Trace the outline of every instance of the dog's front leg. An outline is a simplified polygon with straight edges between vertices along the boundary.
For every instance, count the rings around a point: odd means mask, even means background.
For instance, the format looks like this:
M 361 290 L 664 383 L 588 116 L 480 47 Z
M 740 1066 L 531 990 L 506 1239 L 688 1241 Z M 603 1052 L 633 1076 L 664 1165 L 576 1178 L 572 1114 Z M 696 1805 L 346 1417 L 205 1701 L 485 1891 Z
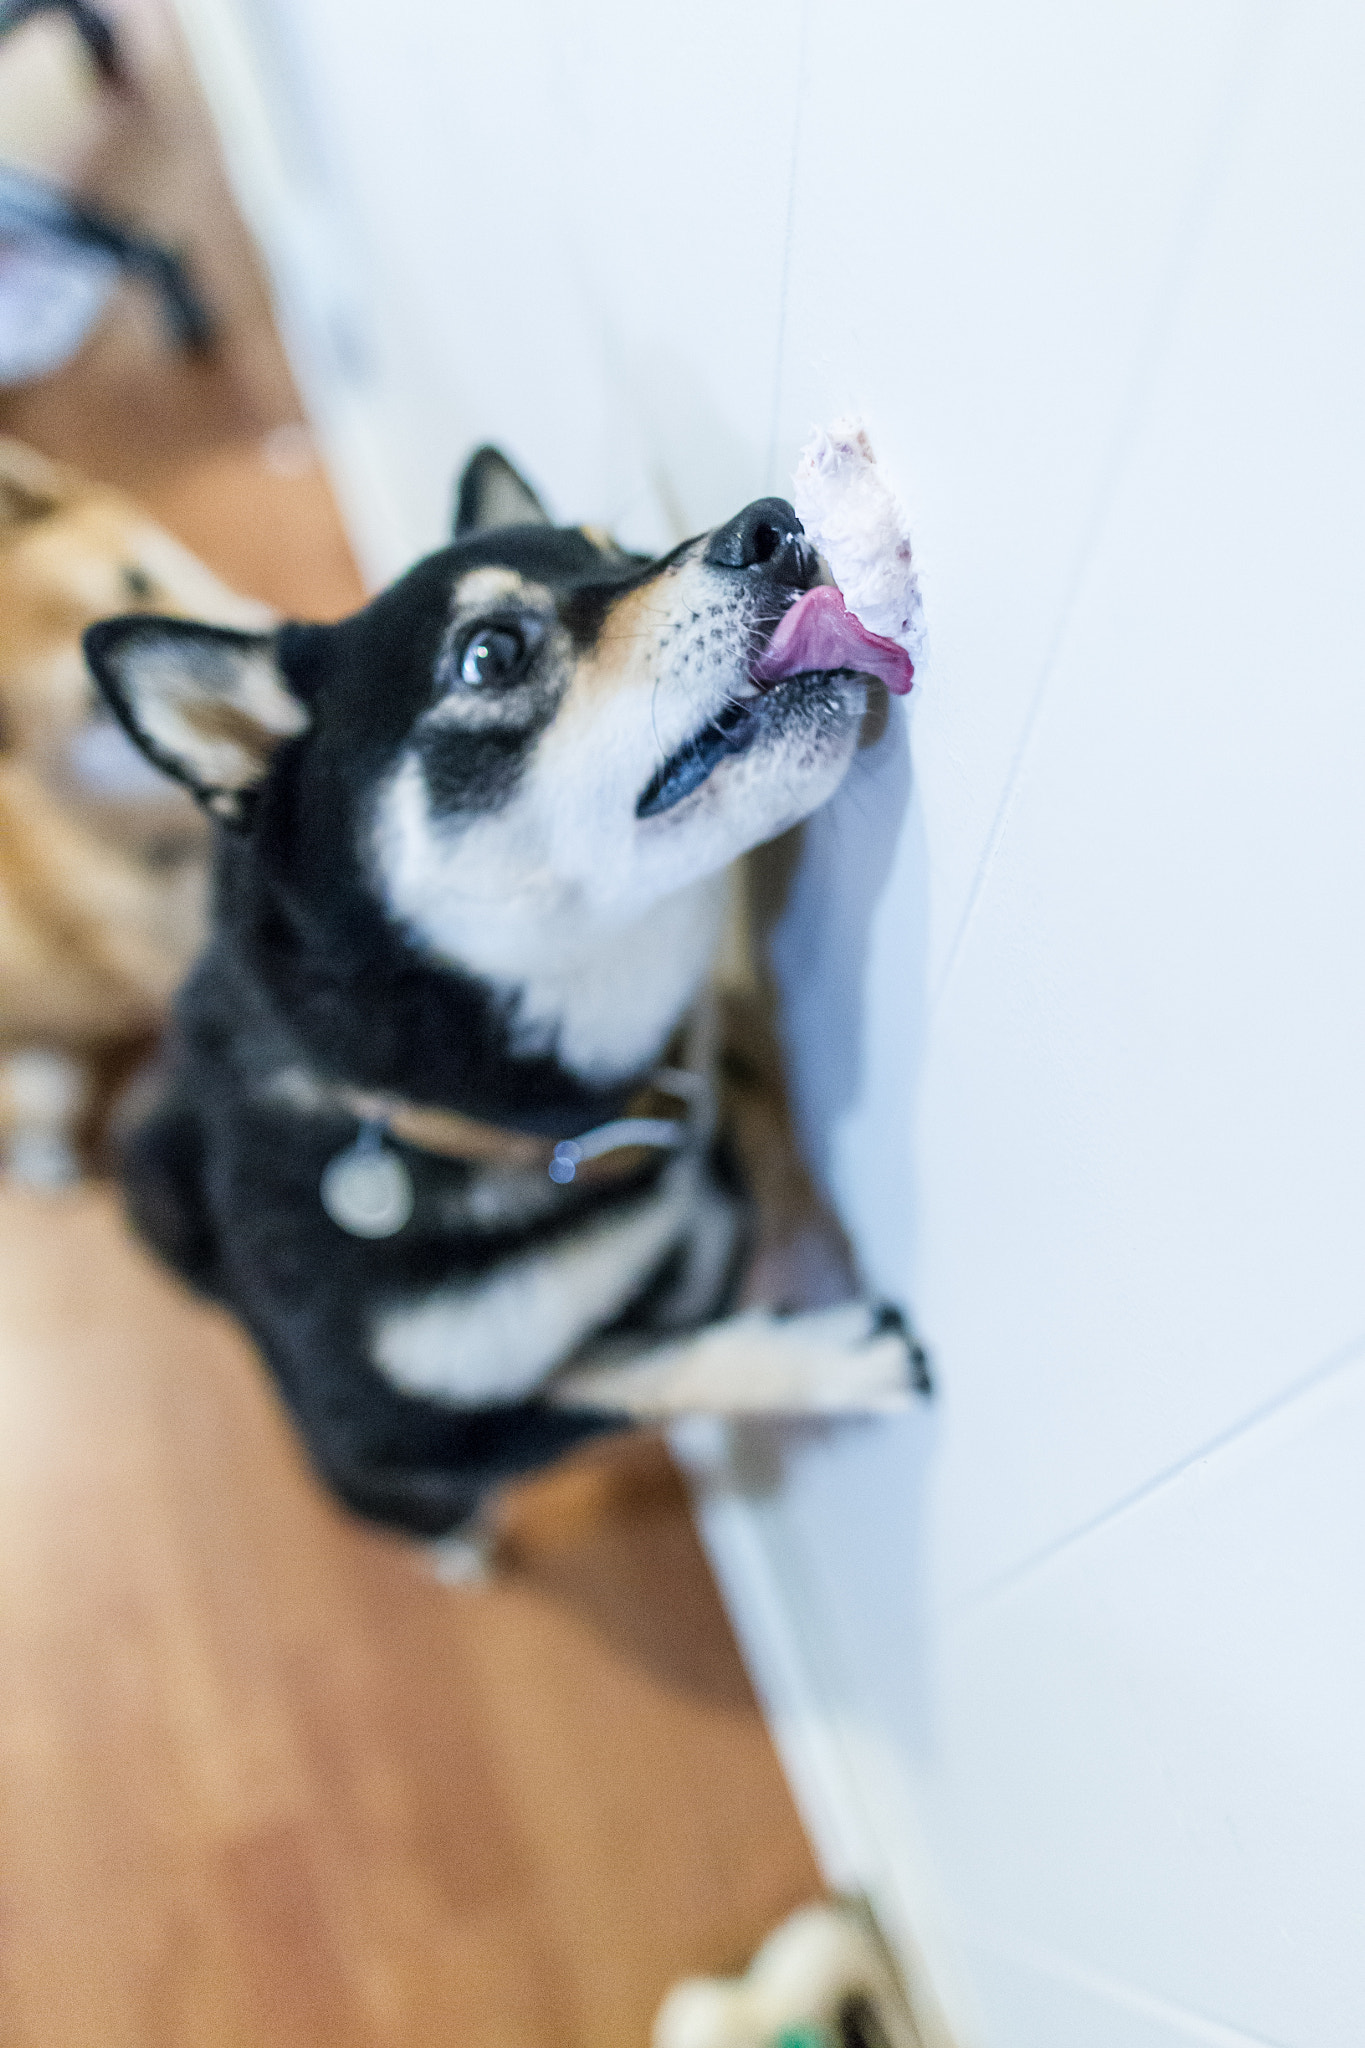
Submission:
M 692 1414 L 881 1414 L 902 1411 L 925 1385 L 924 1356 L 898 1312 L 889 1306 L 853 1301 L 816 1311 L 783 1315 L 759 1307 L 716 1322 L 680 1339 L 659 1343 L 611 1340 L 592 1346 L 547 1386 L 542 1398 L 560 1408 L 601 1410 L 647 1421 Z

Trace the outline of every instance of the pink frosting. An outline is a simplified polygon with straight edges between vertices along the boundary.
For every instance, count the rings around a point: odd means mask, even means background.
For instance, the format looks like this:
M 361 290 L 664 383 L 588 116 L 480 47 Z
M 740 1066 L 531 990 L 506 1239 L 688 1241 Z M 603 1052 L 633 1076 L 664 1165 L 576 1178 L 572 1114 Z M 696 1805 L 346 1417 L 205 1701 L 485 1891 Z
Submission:
M 802 673 L 843 669 L 881 679 L 895 695 L 909 692 L 915 671 L 909 656 L 896 641 L 869 631 L 845 606 L 840 590 L 825 584 L 806 593 L 789 608 L 751 671 L 756 682 L 774 682 Z

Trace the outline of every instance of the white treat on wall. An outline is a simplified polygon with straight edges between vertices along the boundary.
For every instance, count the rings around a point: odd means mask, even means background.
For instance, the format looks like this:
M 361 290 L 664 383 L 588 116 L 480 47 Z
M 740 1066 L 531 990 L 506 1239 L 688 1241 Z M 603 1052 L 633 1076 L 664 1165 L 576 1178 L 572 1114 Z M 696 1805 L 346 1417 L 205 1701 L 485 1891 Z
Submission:
M 877 462 L 862 421 L 852 416 L 838 419 L 827 429 L 817 429 L 801 453 L 794 481 L 793 503 L 807 534 L 826 561 L 849 609 L 869 631 L 899 642 L 917 667 L 922 657 L 924 638 L 923 612 L 904 507 Z

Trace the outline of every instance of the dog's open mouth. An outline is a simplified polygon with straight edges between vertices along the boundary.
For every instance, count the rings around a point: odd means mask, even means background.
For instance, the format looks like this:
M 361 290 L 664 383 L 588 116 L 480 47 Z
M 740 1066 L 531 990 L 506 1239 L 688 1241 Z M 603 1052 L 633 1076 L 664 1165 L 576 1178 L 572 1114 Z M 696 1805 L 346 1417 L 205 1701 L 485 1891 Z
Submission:
M 785 680 L 800 674 L 845 672 L 881 680 L 892 694 L 906 694 L 913 684 L 914 668 L 909 656 L 896 641 L 870 631 L 846 608 L 840 591 L 832 585 L 821 585 L 804 593 L 786 610 L 753 666 L 753 679 L 761 684 Z
M 697 789 L 725 757 L 744 752 L 762 728 L 764 699 L 776 686 L 802 677 L 859 676 L 880 680 L 893 694 L 904 694 L 911 689 L 915 668 L 899 643 L 871 632 L 847 610 L 838 588 L 824 584 L 804 593 L 789 606 L 753 662 L 751 675 L 759 695 L 727 705 L 662 765 L 641 794 L 635 810 L 641 820 L 663 814 Z
M 743 752 L 758 733 L 761 723 L 761 698 L 729 703 L 664 763 L 645 788 L 636 805 L 636 816 L 642 819 L 654 817 L 668 811 L 699 787 L 726 756 Z

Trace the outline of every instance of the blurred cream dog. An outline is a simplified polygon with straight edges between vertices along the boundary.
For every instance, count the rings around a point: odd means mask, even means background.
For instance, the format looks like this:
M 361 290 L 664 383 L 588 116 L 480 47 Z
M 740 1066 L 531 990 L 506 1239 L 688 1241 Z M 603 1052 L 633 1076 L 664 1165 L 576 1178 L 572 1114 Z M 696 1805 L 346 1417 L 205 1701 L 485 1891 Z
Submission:
M 83 629 L 102 616 L 144 609 L 259 629 L 272 619 L 267 609 L 234 594 L 127 498 L 10 440 L 0 439 L 0 1142 L 11 1170 L 23 1178 L 58 1182 L 74 1172 L 73 1131 L 104 1070 L 117 1067 L 159 1027 L 167 1002 L 203 939 L 208 838 L 202 814 L 186 794 L 155 772 L 124 735 L 92 687 L 79 645 Z

